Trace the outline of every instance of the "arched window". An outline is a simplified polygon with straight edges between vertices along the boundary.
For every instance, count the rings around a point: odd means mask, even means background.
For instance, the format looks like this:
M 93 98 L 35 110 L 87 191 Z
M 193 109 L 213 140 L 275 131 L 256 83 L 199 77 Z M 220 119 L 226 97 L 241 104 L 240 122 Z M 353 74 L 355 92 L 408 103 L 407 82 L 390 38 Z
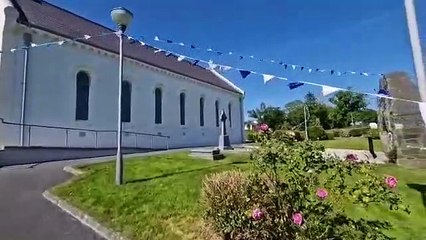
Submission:
M 229 126 L 231 129 L 232 125 L 232 106 L 230 102 L 228 105 L 228 116 Z
M 77 73 L 76 80 L 76 102 L 75 119 L 78 120 L 88 120 L 89 114 L 89 101 L 90 83 L 90 79 L 89 75 L 85 72 L 81 71 Z
M 202 96 L 200 99 L 199 105 L 200 103 L 200 114 L 199 112 L 200 116 L 199 114 L 200 120 L 200 126 L 203 127 L 204 125 L 204 99 Z
M 219 127 L 219 121 L 220 123 L 219 114 L 219 102 L 217 99 L 215 102 L 215 109 L 216 123 L 216 127 Z
M 127 81 L 123 81 L 122 90 L 122 105 L 121 114 L 122 122 L 131 122 L 131 92 L 132 90 L 131 83 Z
M 162 122 L 162 89 L 160 88 L 156 88 L 155 91 L 155 124 L 161 124 Z
M 186 98 L 185 93 L 180 93 L 180 123 L 181 125 L 185 125 L 185 96 Z

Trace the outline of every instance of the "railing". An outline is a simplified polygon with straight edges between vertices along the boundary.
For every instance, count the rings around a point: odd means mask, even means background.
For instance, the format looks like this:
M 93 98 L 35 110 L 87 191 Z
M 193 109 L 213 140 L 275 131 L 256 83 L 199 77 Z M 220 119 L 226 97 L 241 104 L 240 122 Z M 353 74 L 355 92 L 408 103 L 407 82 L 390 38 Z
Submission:
M 87 133 L 92 133 L 94 136 L 94 143 L 90 147 L 99 148 L 104 148 L 100 142 L 101 138 L 100 137 L 101 134 L 114 134 L 115 146 L 116 144 L 116 138 L 117 130 L 103 130 L 93 129 L 79 128 L 67 127 L 55 126 L 32 124 L 23 124 L 12 122 L 5 121 L 3 118 L 0 118 L 0 123 L 6 125 L 24 127 L 27 142 L 26 146 L 38 146 L 36 145 L 32 145 L 32 138 L 34 134 L 33 132 L 38 128 L 44 129 L 48 129 L 64 131 L 64 146 L 68 148 L 73 147 L 70 141 L 70 136 L 73 132 L 78 131 L 80 138 L 83 132 L 85 137 Z M 154 143 L 156 138 L 157 139 L 165 140 L 165 149 L 169 150 L 169 142 L 170 136 L 167 136 L 156 134 L 128 131 L 123 131 L 122 134 L 127 137 L 129 135 L 135 136 L 134 138 L 132 146 L 127 145 L 123 144 L 123 147 L 128 147 L 141 148 L 140 146 L 141 144 L 140 137 L 148 137 L 148 146 L 144 147 L 143 148 L 155 149 L 156 147 Z

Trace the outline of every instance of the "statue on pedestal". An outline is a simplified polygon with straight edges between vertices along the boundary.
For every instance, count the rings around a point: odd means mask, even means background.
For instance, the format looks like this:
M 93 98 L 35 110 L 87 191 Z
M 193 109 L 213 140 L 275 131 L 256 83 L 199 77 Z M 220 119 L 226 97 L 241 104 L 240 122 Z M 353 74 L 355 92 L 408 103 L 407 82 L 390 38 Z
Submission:
M 224 110 L 222 110 L 220 116 L 221 128 L 221 132 L 219 137 L 219 141 L 218 148 L 221 150 L 232 150 L 233 148 L 231 145 L 229 136 L 228 136 L 226 128 L 226 122 L 227 118 L 226 114 Z

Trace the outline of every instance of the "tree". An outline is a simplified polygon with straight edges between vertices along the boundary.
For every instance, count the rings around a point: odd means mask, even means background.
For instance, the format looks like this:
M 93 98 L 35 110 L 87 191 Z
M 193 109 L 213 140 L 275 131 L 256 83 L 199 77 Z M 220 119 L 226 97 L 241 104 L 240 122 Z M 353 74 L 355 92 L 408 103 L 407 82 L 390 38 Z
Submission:
M 376 110 L 370 109 L 365 109 L 365 110 L 360 112 L 356 114 L 355 113 L 355 117 L 356 121 L 360 121 L 366 124 L 373 122 L 377 123 L 378 119 L 378 114 Z
M 304 112 L 303 108 L 304 106 L 304 102 L 299 100 L 295 100 L 295 101 L 290 102 L 285 105 L 286 119 L 286 121 L 290 127 L 291 128 L 297 127 L 299 129 L 303 129 L 304 116 Z
M 255 118 L 260 123 L 264 123 L 268 124 L 270 128 L 275 129 L 280 129 L 283 125 L 285 121 L 285 113 L 278 107 L 267 106 L 263 103 L 262 103 L 259 108 L 257 108 L 253 110 L 248 111 L 249 117 Z
M 362 111 L 367 107 L 367 103 L 365 95 L 357 93 L 346 91 L 338 91 L 333 98 L 330 98 L 330 102 L 335 105 L 335 109 L 332 111 L 331 115 L 333 122 L 334 127 L 348 127 L 352 121 L 354 123 L 354 114 L 358 113 Z

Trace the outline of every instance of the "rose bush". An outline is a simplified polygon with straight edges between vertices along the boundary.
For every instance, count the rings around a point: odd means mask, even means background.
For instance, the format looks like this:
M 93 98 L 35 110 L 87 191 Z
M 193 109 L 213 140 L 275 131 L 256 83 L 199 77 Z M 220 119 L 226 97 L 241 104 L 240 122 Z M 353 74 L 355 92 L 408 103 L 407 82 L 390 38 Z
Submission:
M 275 137 L 273 132 L 264 126 L 260 128 L 258 138 L 261 146 L 251 154 L 251 158 L 254 166 L 251 171 L 237 174 L 242 180 L 229 180 L 236 177 L 224 173 L 217 175 L 214 181 L 209 177 L 204 183 L 203 194 L 203 201 L 205 209 L 205 220 L 214 227 L 215 231 L 225 239 L 390 239 L 384 232 L 390 225 L 384 221 L 374 221 L 352 218 L 345 213 L 342 202 L 349 203 L 367 208 L 372 204 L 379 204 L 386 205 L 392 210 L 402 210 L 409 212 L 407 207 L 403 206 L 401 198 L 396 190 L 397 184 L 397 178 L 390 176 L 378 176 L 374 170 L 374 165 L 367 163 L 359 162 L 356 155 L 348 155 L 345 161 L 325 155 L 323 147 L 309 141 L 297 142 L 291 134 L 285 137 L 281 133 L 279 138 Z

